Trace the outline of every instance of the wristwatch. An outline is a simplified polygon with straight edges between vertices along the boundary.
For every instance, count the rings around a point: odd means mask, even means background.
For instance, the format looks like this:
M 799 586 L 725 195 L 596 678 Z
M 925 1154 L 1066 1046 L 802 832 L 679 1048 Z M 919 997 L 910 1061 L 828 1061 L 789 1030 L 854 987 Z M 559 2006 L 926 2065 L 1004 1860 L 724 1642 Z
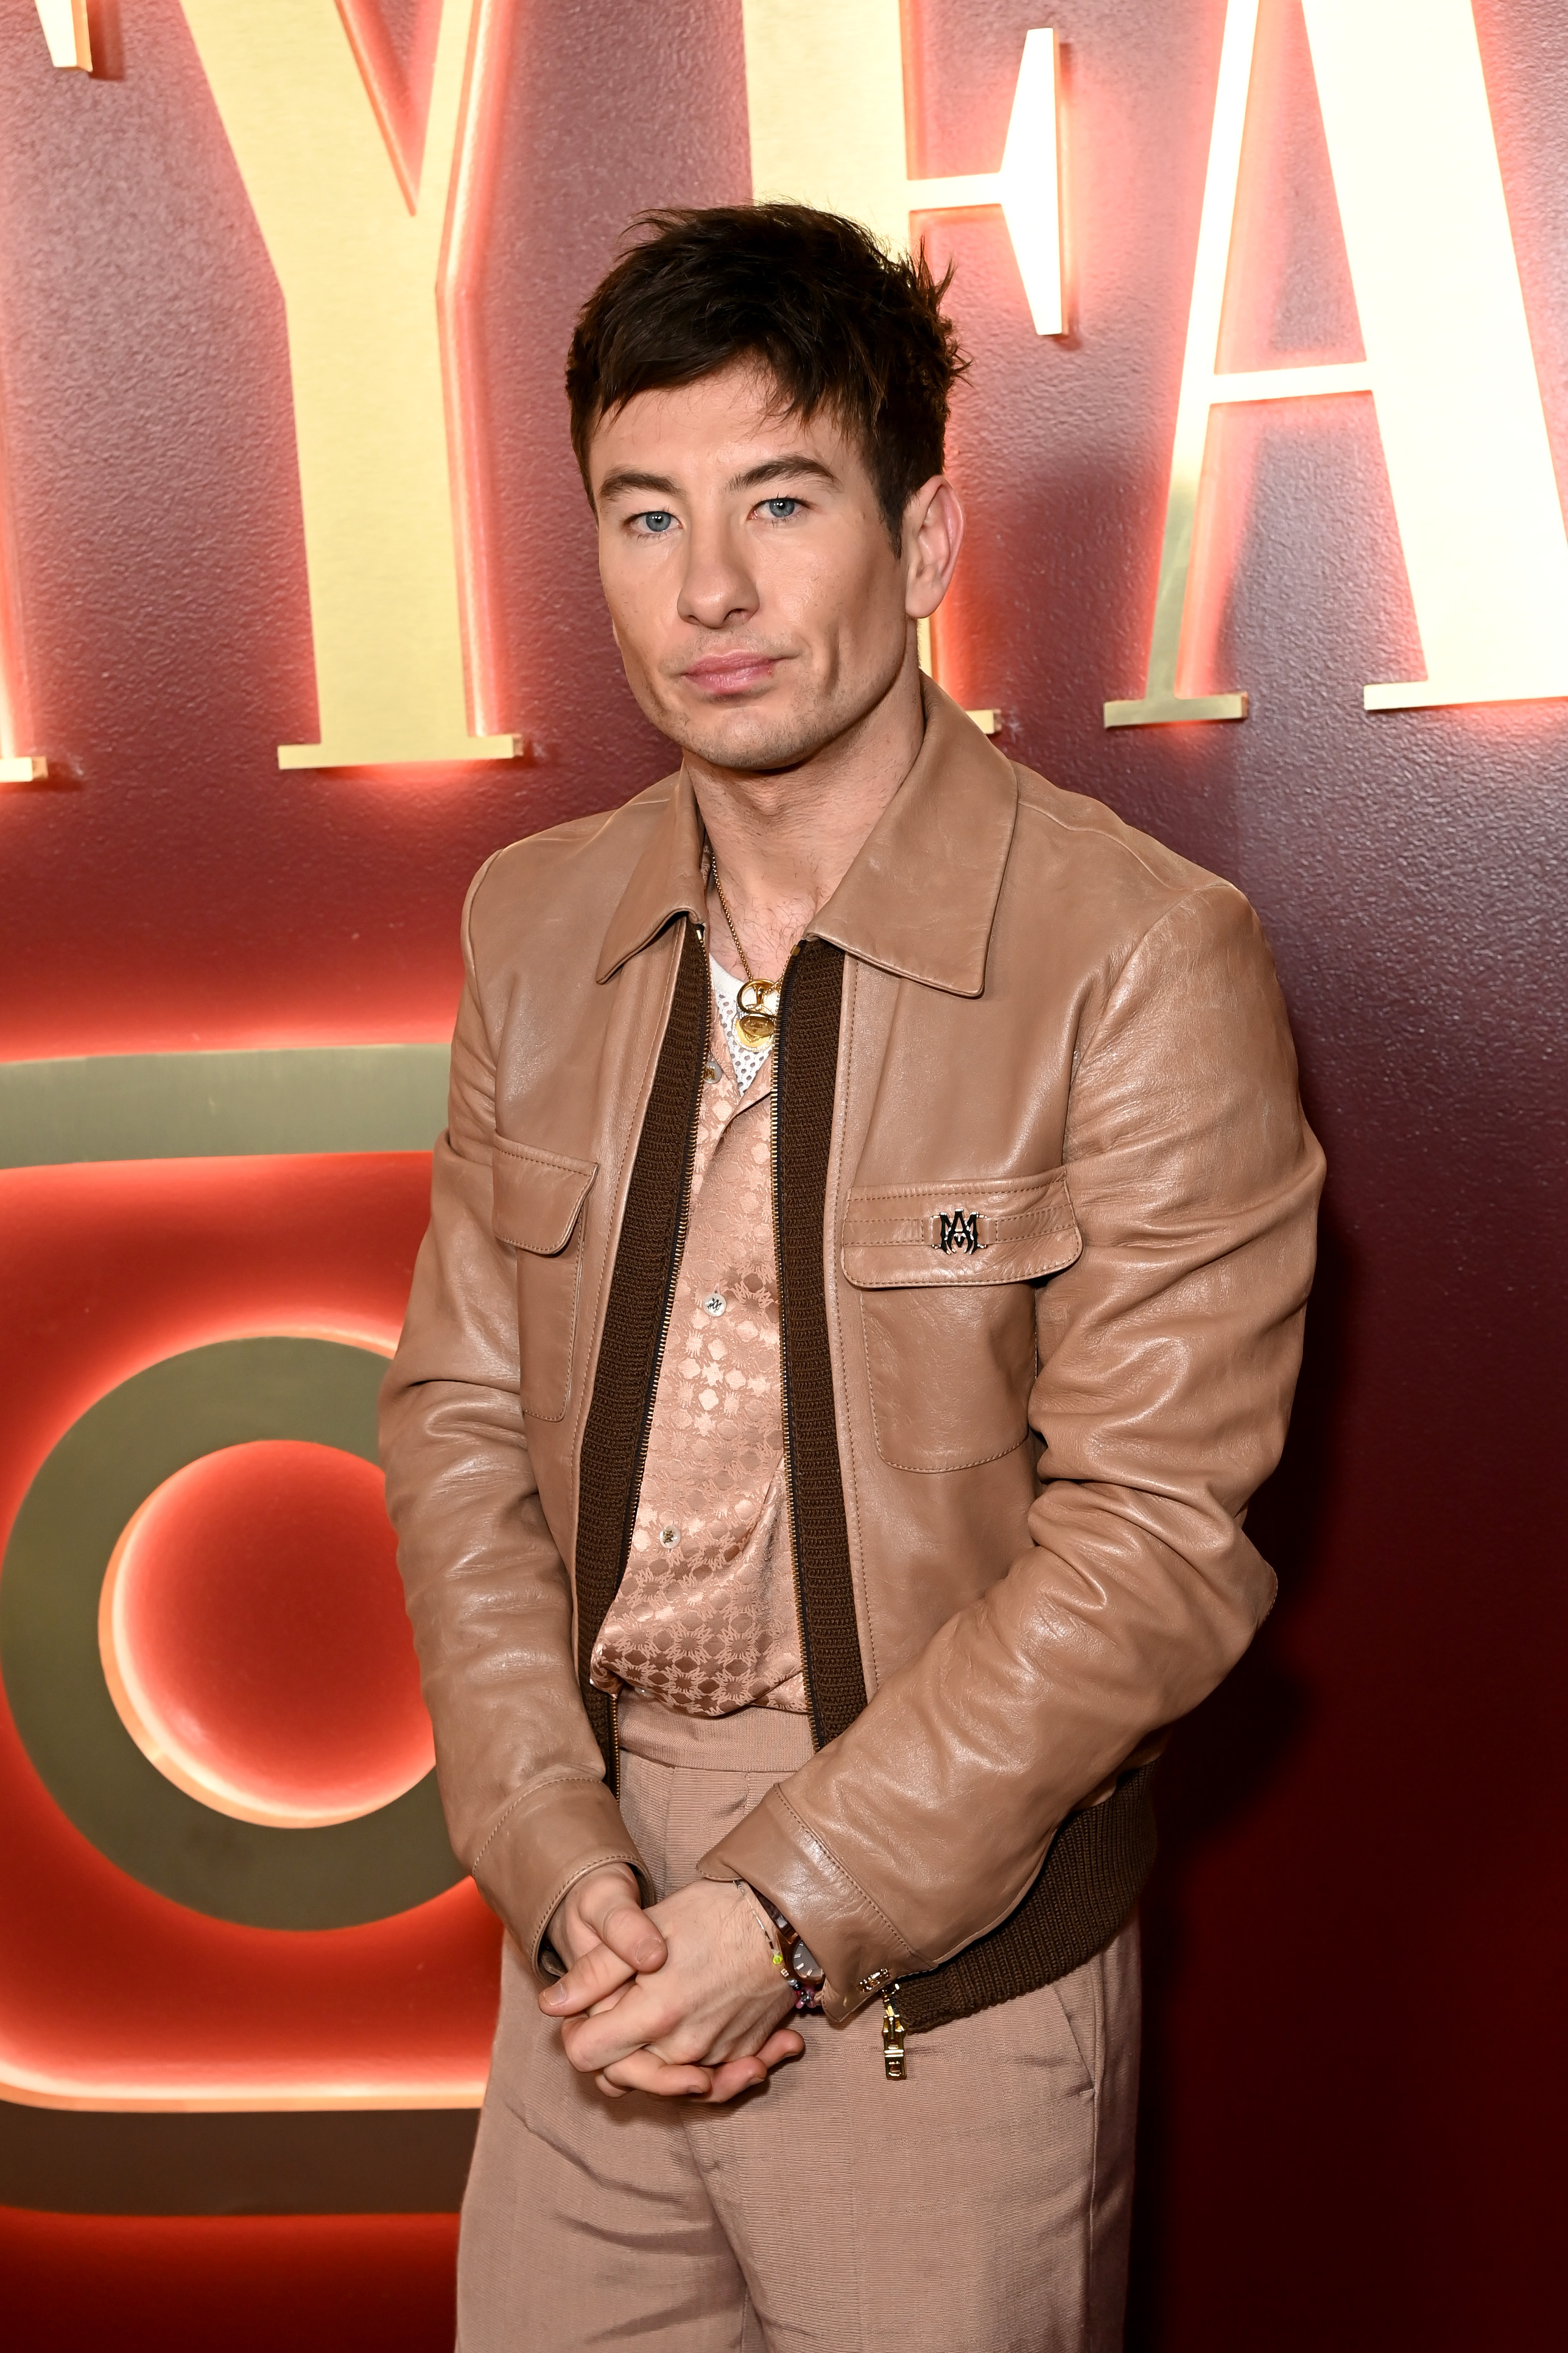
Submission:
M 774 1962 L 795 1990 L 797 2010 L 819 2010 L 826 1970 L 784 1914 L 765 1896 L 745 1881 L 737 1879 L 734 1884 L 744 1889 L 772 1928 L 767 1931 L 773 1952 Z
M 819 1998 L 826 1978 L 825 1968 L 781 1911 L 763 1895 L 761 1900 L 773 1921 L 780 1939 L 780 1948 L 784 1956 L 786 1973 L 796 1985 L 798 1990 Z

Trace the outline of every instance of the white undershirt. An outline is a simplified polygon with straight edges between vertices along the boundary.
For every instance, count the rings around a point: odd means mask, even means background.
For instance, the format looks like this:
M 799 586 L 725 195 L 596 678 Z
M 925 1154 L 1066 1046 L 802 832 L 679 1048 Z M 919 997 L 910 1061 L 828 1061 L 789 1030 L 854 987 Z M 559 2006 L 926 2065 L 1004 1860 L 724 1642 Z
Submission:
M 738 991 L 744 982 L 729 973 L 710 955 L 710 966 L 716 1005 L 740 1094 L 744 1095 L 771 1051 L 772 1040 L 756 1049 L 742 1042 L 736 1029 Z

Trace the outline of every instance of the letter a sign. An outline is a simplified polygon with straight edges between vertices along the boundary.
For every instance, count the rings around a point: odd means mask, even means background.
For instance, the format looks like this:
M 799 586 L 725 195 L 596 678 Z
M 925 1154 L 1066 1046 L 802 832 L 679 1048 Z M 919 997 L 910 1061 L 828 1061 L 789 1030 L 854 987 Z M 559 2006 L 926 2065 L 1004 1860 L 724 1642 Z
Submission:
M 1202 213 L 1146 685 L 1142 698 L 1105 705 L 1107 727 L 1246 717 L 1246 694 L 1207 692 L 1184 674 L 1183 648 L 1211 413 L 1220 404 L 1367 391 L 1374 406 L 1427 673 L 1424 680 L 1365 687 L 1367 710 L 1568 696 L 1568 548 L 1506 208 L 1470 0 L 1301 0 L 1365 355 L 1364 363 L 1219 374 L 1219 337 L 1260 0 L 1229 0 Z

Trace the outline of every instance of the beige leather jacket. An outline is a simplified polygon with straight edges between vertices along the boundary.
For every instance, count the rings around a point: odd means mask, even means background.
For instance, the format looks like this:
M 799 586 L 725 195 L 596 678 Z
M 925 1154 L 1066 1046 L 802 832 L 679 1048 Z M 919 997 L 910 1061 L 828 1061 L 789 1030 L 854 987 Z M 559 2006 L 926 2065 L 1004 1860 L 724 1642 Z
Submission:
M 1267 944 L 1242 895 L 1085 800 L 1013 765 L 934 688 L 921 756 L 791 965 L 773 1089 L 788 1464 L 816 1751 L 703 1864 L 765 1890 L 824 1962 L 836 2015 L 896 1978 L 946 2016 L 1043 1982 L 1115 1931 L 1149 1862 L 1143 1757 L 1237 1660 L 1272 1602 L 1274 1577 L 1241 1529 L 1246 1501 L 1279 1456 L 1298 1365 L 1323 1159 L 1300 1112 L 1293 1050 Z M 700 816 L 679 775 L 608 815 L 574 821 L 498 852 L 469 892 L 447 1132 L 436 1147 L 432 1218 L 383 1406 L 386 1475 L 453 1844 L 534 1966 L 553 1908 L 583 1872 L 616 1858 L 643 1870 L 616 1807 L 614 1711 L 586 1685 L 586 1657 L 622 1568 L 684 1208 L 683 1172 L 707 1028 Z

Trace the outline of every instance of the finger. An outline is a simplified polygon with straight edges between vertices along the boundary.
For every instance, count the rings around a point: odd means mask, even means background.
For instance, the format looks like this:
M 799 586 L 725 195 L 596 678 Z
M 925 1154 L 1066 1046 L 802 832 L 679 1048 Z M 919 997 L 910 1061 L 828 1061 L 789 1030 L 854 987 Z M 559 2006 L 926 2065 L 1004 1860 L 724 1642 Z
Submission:
M 711 2065 L 712 2087 L 706 2096 L 709 2104 L 721 2105 L 765 2081 L 768 2073 L 775 2066 L 804 2054 L 804 2039 L 793 2030 L 780 2029 L 772 2035 L 758 2052 Z
M 637 1974 L 650 1974 L 662 1968 L 668 1957 L 668 1945 L 658 1927 L 635 1900 L 613 1890 L 607 1890 L 599 1917 L 590 1919 L 604 1943 Z
M 772 2034 L 755 2056 L 768 2069 L 803 2055 L 805 2048 L 805 2039 L 796 2030 L 781 2027 Z
M 629 1993 L 626 2003 L 614 2006 L 614 2015 L 604 2012 L 563 2019 L 561 2025 L 562 2044 L 568 2060 L 579 2073 L 596 2075 L 612 2068 L 645 2047 L 668 2021 Z M 658 2064 L 683 2063 L 668 2059 L 663 2052 L 654 2054 Z
M 724 2062 L 713 2070 L 710 2087 L 702 2097 L 706 2105 L 722 2105 L 767 2081 L 767 2068 L 761 2063 L 760 2055 Z
M 670 2065 L 643 2048 L 596 2072 L 595 2080 L 601 2090 L 612 2095 L 633 2089 L 662 2097 L 703 2098 L 708 2094 L 712 2078 L 710 2070 L 697 2065 Z
M 779 2025 L 764 2035 L 764 2039 L 755 2051 L 746 2051 L 742 2041 L 741 2049 L 721 2050 L 716 2045 L 698 2063 L 710 2068 L 742 2058 L 760 2060 L 766 2069 L 801 2055 L 805 2048 L 804 2038 L 797 2030 L 786 2025 Z M 661 2038 L 654 2037 L 649 2045 L 658 2056 L 669 2058 L 668 2051 L 661 2046 Z
M 630 1964 L 602 1942 L 578 1959 L 563 1977 L 541 1990 L 538 2005 L 546 2015 L 563 2017 L 576 2015 L 590 2009 L 627 1984 L 636 1972 Z

